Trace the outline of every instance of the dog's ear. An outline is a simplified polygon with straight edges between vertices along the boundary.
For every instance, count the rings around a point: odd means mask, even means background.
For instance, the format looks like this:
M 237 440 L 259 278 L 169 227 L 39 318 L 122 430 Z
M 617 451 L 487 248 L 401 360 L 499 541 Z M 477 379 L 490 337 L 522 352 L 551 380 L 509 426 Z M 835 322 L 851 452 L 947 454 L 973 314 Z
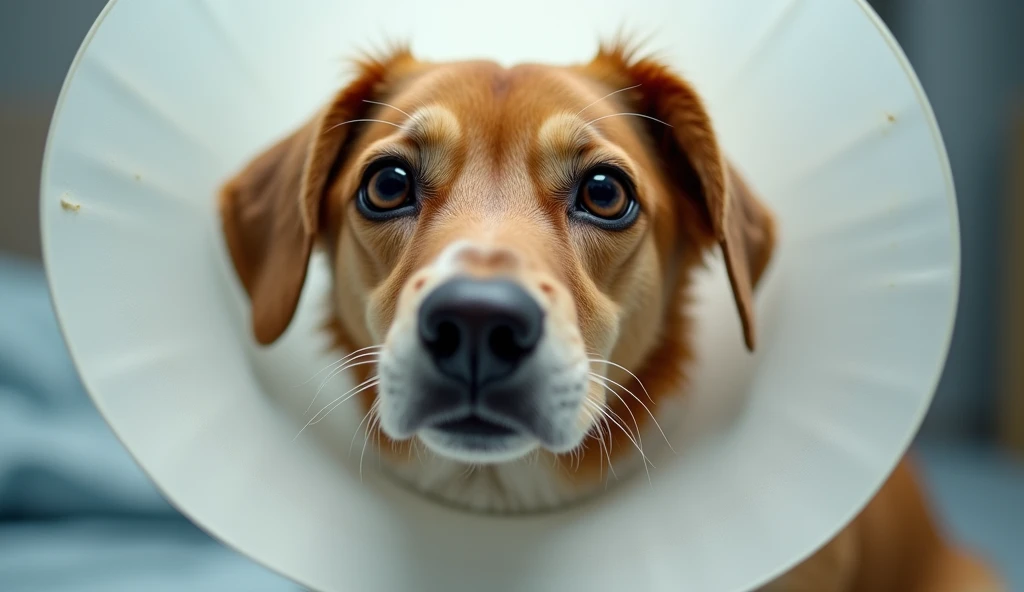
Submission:
M 291 323 L 304 284 L 310 255 L 319 230 L 321 204 L 351 128 L 344 123 L 359 118 L 369 105 L 365 102 L 378 93 L 390 68 L 400 61 L 412 59 L 407 50 L 398 50 L 385 59 L 368 59 L 359 63 L 359 76 L 335 96 L 312 120 L 258 156 L 221 189 L 219 201 L 222 228 L 234 267 L 252 303 L 252 325 L 256 341 L 265 345 L 276 341 Z
M 753 302 L 753 292 L 769 262 L 775 248 L 776 230 L 774 218 L 768 209 L 756 196 L 733 166 L 726 163 L 723 215 L 725 219 L 717 224 L 721 230 L 719 242 L 724 256 L 733 293 L 743 326 L 744 336 L 748 349 L 754 350 L 756 342 Z
M 648 127 L 658 150 L 674 181 L 686 188 L 692 187 L 700 199 L 715 237 L 722 250 L 748 349 L 754 350 L 756 339 L 753 292 L 771 257 L 775 244 L 775 223 L 772 215 L 722 154 L 709 116 L 699 96 L 693 88 L 663 64 L 651 58 L 635 59 L 631 50 L 622 43 L 603 47 L 585 70 L 590 75 L 620 88 L 636 85 L 635 89 L 619 95 L 633 110 L 666 123 L 671 127 L 648 121 Z

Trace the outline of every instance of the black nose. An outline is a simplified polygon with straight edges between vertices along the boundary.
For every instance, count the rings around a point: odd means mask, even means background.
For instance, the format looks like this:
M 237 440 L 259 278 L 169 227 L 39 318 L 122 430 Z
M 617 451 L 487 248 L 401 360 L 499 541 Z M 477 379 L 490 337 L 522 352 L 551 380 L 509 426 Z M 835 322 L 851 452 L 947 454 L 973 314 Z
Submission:
M 443 374 L 471 386 L 481 386 L 507 375 L 514 371 L 536 346 L 542 335 L 544 313 L 534 299 L 516 283 L 502 279 L 481 280 L 468 278 L 458 278 L 449 281 L 436 288 L 422 303 L 419 314 L 419 330 L 422 341 L 437 367 Z

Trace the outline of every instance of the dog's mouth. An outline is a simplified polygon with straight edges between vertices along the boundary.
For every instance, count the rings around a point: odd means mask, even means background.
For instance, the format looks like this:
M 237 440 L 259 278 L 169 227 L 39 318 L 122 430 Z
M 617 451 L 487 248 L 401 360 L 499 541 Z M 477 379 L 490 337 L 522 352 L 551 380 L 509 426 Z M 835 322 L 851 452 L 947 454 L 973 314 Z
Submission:
M 523 456 L 536 445 L 535 439 L 527 433 L 488 419 L 475 413 L 458 419 L 443 421 L 429 425 L 419 431 L 419 438 L 433 451 L 445 457 L 475 464 L 482 463 L 486 464 L 509 461 Z
M 432 428 L 451 435 L 459 436 L 500 438 L 518 435 L 518 431 L 509 427 L 493 422 L 476 415 L 471 415 L 461 419 L 442 422 L 434 425 Z

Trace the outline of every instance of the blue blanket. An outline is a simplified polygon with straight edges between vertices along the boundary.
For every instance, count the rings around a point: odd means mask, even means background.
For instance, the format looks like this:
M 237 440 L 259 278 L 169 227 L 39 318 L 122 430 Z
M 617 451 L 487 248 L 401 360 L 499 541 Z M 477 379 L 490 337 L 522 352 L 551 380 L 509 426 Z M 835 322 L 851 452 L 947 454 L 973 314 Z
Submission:
M 99 416 L 82 387 L 68 357 L 53 314 L 43 273 L 39 267 L 0 258 L 0 592 L 160 592 L 295 591 L 298 587 L 215 542 L 175 512 L 154 489 Z
M 298 587 L 215 542 L 175 512 L 157 493 L 101 419 L 80 384 L 69 359 L 53 315 L 43 273 L 39 267 L 0 257 L 0 592 L 262 592 L 295 591 Z M 984 447 L 957 445 L 919 447 L 926 480 L 942 520 L 956 538 L 993 560 L 1010 583 L 1010 591 L 1024 591 L 1024 467 Z

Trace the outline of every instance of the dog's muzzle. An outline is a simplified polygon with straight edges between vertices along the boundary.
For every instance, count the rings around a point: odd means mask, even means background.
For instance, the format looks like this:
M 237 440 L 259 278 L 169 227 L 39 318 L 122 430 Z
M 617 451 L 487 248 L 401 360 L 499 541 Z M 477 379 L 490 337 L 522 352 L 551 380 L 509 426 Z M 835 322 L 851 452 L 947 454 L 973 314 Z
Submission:
M 421 304 L 418 319 L 419 338 L 434 367 L 446 382 L 445 395 L 424 409 L 428 416 L 422 418 L 427 427 L 453 434 L 484 436 L 499 436 L 531 431 L 529 424 L 534 420 L 526 406 L 516 404 L 514 392 L 528 386 L 529 376 L 517 376 L 517 371 L 534 351 L 542 336 L 544 324 L 544 312 L 532 297 L 515 282 L 504 279 L 477 279 L 460 277 L 448 281 L 434 289 Z

